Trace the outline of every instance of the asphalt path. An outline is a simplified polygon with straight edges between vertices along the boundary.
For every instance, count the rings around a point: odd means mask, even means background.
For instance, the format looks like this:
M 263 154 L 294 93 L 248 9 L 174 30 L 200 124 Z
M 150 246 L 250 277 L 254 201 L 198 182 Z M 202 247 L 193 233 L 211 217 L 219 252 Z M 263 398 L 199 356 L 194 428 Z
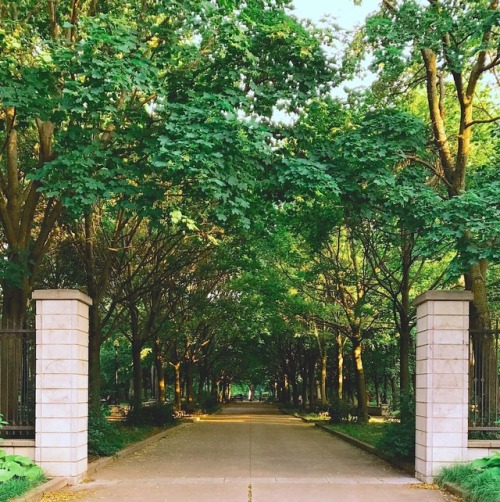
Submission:
M 325 501 L 354 502 L 436 502 L 454 500 L 435 488 L 420 484 L 417 480 L 393 468 L 383 461 L 297 418 L 282 414 L 272 405 L 246 402 L 227 405 L 222 412 L 173 429 L 167 436 L 130 455 L 120 459 L 97 473 L 84 483 L 66 489 L 59 500 L 177 502 L 314 502 Z

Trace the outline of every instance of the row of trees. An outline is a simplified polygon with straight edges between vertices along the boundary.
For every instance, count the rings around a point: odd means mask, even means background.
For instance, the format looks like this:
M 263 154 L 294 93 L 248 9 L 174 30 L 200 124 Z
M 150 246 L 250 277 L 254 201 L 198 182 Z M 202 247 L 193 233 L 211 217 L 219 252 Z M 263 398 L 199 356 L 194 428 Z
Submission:
M 3 328 L 18 328 L 24 325 L 30 293 L 34 287 L 74 287 L 86 291 L 93 300 L 90 318 L 90 405 L 97 410 L 101 396 L 100 351 L 107 339 L 130 347 L 135 410 L 142 406 L 142 359 L 150 352 L 158 378 L 158 399 L 164 399 L 165 368 L 173 368 L 177 408 L 183 387 L 189 408 L 208 389 L 228 395 L 228 382 L 245 380 L 253 384 L 268 378 L 283 399 L 312 403 L 317 398 L 356 396 L 359 417 L 367 417 L 367 374 L 376 394 L 391 381 L 391 393 L 396 394 L 394 369 L 397 358 L 399 393 L 412 393 L 413 297 L 426 289 L 463 286 L 474 291 L 473 325 L 488 324 L 496 301 L 499 254 L 498 111 L 496 69 L 499 63 L 497 0 L 464 2 L 386 2 L 338 53 L 338 32 L 301 23 L 287 12 L 288 1 L 158 3 L 154 1 L 22 2 L 0 3 L 0 70 L 4 76 L 0 92 L 0 234 L 4 244 L 1 277 Z M 368 92 L 350 92 L 346 101 L 331 98 L 330 90 L 356 73 L 363 57 L 370 57 L 377 80 Z M 0 341 L 0 385 L 7 381 L 9 342 Z M 275 119 L 278 110 L 290 118 L 284 125 Z

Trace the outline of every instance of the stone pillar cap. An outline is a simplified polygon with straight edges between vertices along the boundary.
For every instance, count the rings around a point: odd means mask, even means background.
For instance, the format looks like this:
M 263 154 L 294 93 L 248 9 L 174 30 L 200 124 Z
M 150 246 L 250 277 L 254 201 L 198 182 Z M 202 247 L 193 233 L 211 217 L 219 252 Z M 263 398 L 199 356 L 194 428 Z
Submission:
M 48 290 L 37 290 L 33 291 L 32 296 L 32 300 L 78 300 L 85 304 L 90 306 L 93 302 L 91 298 L 87 295 L 77 290 L 67 289 L 50 289 Z
M 413 303 L 416 307 L 417 306 L 428 301 L 471 301 L 475 298 L 471 291 L 447 290 L 432 290 L 424 293 L 416 297 Z

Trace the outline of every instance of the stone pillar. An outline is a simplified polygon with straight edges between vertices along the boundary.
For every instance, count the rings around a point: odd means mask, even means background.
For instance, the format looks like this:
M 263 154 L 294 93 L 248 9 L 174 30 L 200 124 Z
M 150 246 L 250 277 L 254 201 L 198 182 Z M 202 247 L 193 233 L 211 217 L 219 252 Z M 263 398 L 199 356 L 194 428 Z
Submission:
M 416 457 L 415 462 L 416 478 L 430 484 L 443 466 L 466 460 L 468 431 L 468 376 L 469 354 L 469 303 L 473 298 L 472 293 L 467 291 L 430 291 L 419 296 L 415 301 L 417 308 L 416 388 Z
M 80 482 L 87 470 L 88 410 L 88 352 L 89 306 L 92 302 L 90 298 L 81 292 L 73 290 L 38 290 L 33 292 L 32 298 L 36 301 L 36 411 L 35 434 L 35 462 L 51 477 L 66 477 L 70 483 Z

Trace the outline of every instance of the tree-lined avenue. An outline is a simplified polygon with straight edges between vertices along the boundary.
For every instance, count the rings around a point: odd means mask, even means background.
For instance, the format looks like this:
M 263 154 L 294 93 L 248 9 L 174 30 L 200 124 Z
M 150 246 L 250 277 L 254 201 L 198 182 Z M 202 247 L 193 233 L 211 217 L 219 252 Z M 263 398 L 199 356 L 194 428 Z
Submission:
M 341 501 L 350 502 L 368 500 L 375 502 L 405 501 L 410 502 L 435 502 L 449 500 L 438 491 L 418 485 L 415 479 L 394 469 L 384 462 L 290 415 L 283 415 L 272 405 L 246 402 L 226 405 L 221 413 L 203 418 L 199 421 L 174 428 L 168 436 L 127 457 L 121 459 L 99 472 L 88 482 L 67 490 L 73 493 L 78 492 L 78 500 L 86 501 L 109 500 L 132 501 L 138 500 L 178 502 L 197 501 L 240 502 Z

